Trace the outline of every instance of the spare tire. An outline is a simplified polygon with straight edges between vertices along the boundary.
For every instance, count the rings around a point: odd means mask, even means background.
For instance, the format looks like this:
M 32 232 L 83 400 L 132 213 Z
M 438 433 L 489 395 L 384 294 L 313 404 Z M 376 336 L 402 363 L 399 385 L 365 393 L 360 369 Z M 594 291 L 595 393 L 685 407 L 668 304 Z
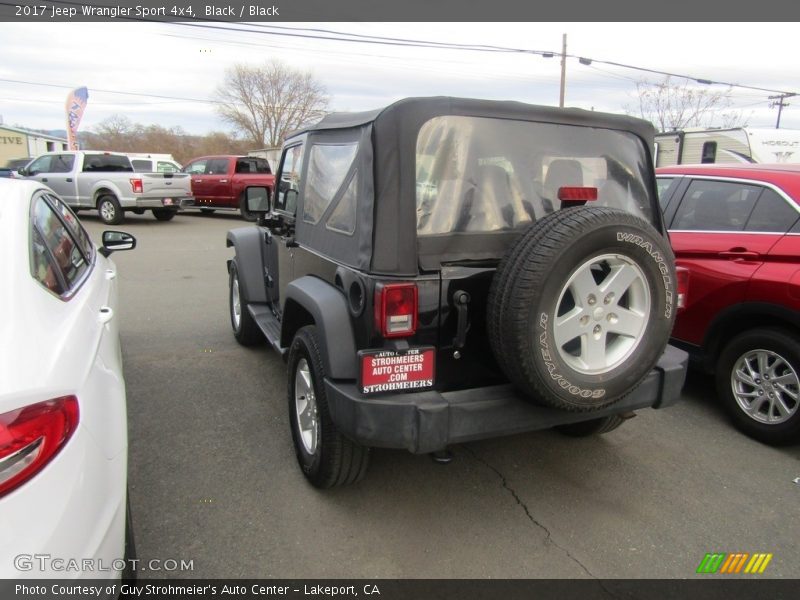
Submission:
M 676 310 L 674 256 L 667 239 L 640 217 L 605 207 L 576 207 L 560 210 L 533 224 L 504 255 L 493 280 L 488 301 L 487 325 L 492 351 L 505 374 L 524 394 L 545 405 L 573 411 L 585 411 L 607 407 L 635 389 L 655 365 L 668 342 Z

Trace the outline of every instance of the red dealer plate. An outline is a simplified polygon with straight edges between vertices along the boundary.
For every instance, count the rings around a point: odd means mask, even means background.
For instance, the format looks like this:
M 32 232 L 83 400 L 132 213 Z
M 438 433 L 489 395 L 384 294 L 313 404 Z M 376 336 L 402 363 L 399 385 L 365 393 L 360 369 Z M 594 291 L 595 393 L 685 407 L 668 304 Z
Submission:
M 372 351 L 362 351 L 358 353 L 361 363 L 359 386 L 361 393 L 366 394 L 428 388 L 433 386 L 435 369 L 435 351 L 433 347 L 411 348 L 403 353 L 388 350 Z

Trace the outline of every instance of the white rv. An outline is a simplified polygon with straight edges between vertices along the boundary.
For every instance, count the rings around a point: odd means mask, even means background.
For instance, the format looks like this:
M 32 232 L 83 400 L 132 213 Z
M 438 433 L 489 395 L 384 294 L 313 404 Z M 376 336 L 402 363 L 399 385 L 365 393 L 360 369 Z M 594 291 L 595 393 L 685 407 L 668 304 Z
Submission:
M 682 164 L 721 163 L 800 163 L 800 130 L 740 127 L 727 129 L 690 129 L 661 133 L 655 135 L 656 147 L 655 162 L 657 167 Z

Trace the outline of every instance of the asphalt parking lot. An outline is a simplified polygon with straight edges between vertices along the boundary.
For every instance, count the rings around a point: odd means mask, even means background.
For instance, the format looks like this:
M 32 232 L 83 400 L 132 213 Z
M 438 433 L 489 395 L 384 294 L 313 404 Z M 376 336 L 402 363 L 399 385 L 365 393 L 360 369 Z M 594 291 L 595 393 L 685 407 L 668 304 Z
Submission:
M 800 446 L 777 450 L 752 441 L 730 427 L 714 401 L 710 380 L 692 375 L 679 405 L 662 411 L 646 410 L 609 435 L 575 440 L 549 431 L 454 446 L 455 461 L 446 466 L 401 451 L 375 450 L 369 475 L 358 485 L 322 492 L 307 484 L 295 462 L 287 417 L 285 367 L 278 355 L 266 347 L 246 350 L 234 341 L 228 319 L 225 231 L 249 225 L 232 214 L 201 215 L 190 211 L 165 224 L 148 215 L 130 215 L 120 228 L 138 237 L 137 250 L 114 255 L 120 284 L 120 325 L 128 393 L 130 490 L 138 558 L 193 561 L 192 571 L 142 572 L 139 577 L 257 578 L 692 578 L 706 552 L 767 552 L 775 555 L 762 577 L 800 578 L 800 484 Z M 95 241 L 105 227 L 93 213 L 80 213 Z

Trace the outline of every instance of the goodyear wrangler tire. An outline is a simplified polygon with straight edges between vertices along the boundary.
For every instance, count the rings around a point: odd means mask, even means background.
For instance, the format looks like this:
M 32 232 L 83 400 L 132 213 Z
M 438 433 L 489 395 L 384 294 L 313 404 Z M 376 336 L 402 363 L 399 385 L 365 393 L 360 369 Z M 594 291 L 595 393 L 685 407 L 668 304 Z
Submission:
M 501 261 L 490 291 L 487 320 L 491 345 L 496 359 L 510 380 L 525 394 L 542 404 L 567 410 L 586 411 L 609 406 L 636 388 L 651 370 L 667 344 L 674 320 L 676 295 L 673 253 L 667 240 L 642 218 L 605 207 L 578 207 L 558 211 L 536 223 L 526 231 Z

